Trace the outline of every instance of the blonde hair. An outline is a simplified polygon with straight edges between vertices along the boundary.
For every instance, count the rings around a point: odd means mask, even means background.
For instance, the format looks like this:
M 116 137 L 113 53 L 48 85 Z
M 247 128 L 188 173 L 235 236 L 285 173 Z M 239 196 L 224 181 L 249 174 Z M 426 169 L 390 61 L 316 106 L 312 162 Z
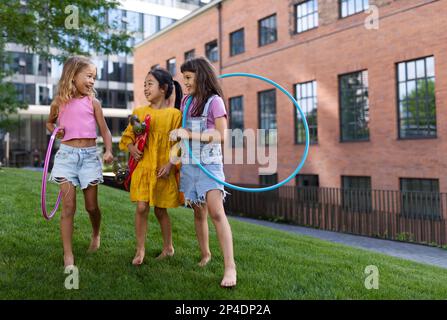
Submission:
M 73 79 L 86 67 L 90 65 L 94 65 L 92 61 L 86 57 L 80 56 L 74 56 L 69 58 L 68 58 L 64 64 L 62 74 L 60 79 L 58 85 L 57 93 L 55 99 L 60 108 L 63 108 L 64 105 L 76 95 L 77 90 L 74 84 Z M 90 95 L 92 98 L 96 97 L 96 92 L 94 88 Z

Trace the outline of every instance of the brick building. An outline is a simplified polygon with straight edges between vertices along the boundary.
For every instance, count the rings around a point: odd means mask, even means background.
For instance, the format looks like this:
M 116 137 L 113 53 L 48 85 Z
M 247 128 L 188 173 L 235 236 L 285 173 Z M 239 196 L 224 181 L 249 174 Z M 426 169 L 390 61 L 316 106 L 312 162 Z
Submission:
M 443 125 L 447 120 L 446 104 L 447 98 L 447 0 L 262 0 L 215 0 L 139 44 L 135 50 L 134 87 L 136 105 L 144 103 L 143 85 L 144 77 L 151 66 L 158 64 L 175 72 L 176 79 L 181 82 L 180 66 L 187 57 L 203 55 L 212 60 L 219 74 L 235 72 L 246 72 L 259 74 L 275 81 L 297 97 L 309 123 L 312 142 L 307 160 L 299 175 L 290 184 L 340 188 L 366 188 L 390 190 L 447 191 L 447 127 Z M 253 79 L 233 78 L 222 80 L 231 128 L 278 128 L 278 173 L 270 176 L 260 176 L 255 165 L 229 165 L 224 168 L 228 181 L 238 183 L 273 183 L 287 177 L 295 168 L 303 152 L 303 129 L 288 98 L 270 85 Z

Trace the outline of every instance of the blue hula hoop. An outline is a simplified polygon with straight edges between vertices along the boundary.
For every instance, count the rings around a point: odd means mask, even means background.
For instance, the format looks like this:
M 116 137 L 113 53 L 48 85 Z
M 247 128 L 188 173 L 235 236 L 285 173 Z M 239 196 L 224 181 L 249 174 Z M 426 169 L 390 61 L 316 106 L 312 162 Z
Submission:
M 303 166 L 308 155 L 309 147 L 309 130 L 305 115 L 294 97 L 285 89 L 275 82 L 267 78 L 255 74 L 243 73 L 231 73 L 220 75 L 219 78 L 240 77 L 245 77 L 258 79 L 268 83 L 279 89 L 282 92 L 291 100 L 300 114 L 305 130 L 305 149 L 300 162 L 294 171 L 289 177 L 278 183 L 269 187 L 255 188 L 240 187 L 223 181 L 216 177 L 197 160 L 193 153 L 190 145 L 187 139 L 184 139 L 186 147 L 194 162 L 208 177 L 221 184 L 231 189 L 246 192 L 264 192 L 276 189 L 287 183 L 297 175 Z M 184 129 L 186 126 L 186 120 L 189 108 L 193 99 L 191 96 L 186 103 L 183 113 L 182 126 Z

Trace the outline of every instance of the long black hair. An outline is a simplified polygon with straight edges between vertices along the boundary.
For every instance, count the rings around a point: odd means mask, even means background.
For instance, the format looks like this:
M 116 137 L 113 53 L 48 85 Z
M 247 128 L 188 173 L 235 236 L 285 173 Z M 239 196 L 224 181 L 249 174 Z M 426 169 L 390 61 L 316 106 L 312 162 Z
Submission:
M 183 92 L 180 83 L 173 79 L 173 78 L 169 71 L 158 66 L 151 69 L 148 74 L 152 74 L 159 84 L 160 88 L 162 88 L 166 91 L 165 95 L 165 99 L 168 99 L 171 95 L 175 86 L 175 108 L 180 109 L 181 101 L 183 96 Z
M 220 96 L 223 100 L 223 91 L 217 77 L 216 72 L 213 66 L 206 58 L 202 57 L 196 57 L 188 60 L 181 65 L 181 73 L 190 72 L 195 73 L 195 91 L 194 96 L 197 100 L 196 107 L 192 110 L 191 114 L 193 117 L 200 116 L 203 112 L 204 107 L 209 97 L 215 94 Z

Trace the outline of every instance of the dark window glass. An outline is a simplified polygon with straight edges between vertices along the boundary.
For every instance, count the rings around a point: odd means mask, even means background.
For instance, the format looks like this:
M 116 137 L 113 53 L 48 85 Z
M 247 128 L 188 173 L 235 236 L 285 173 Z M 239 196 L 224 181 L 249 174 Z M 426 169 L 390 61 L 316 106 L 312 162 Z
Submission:
M 229 112 L 230 120 L 230 128 L 232 131 L 232 147 L 243 147 L 243 142 L 244 120 L 243 99 L 242 95 L 238 97 L 234 97 L 229 99 L 230 114 Z
M 441 217 L 439 186 L 439 179 L 424 179 L 402 178 L 400 180 L 400 184 L 402 200 L 402 214 L 407 217 L 416 218 L 427 218 L 432 219 Z
M 276 91 L 274 88 L 273 90 L 269 90 L 258 93 L 259 113 L 259 129 L 265 130 L 264 134 L 261 133 L 259 141 L 261 145 L 267 145 L 276 144 L 277 138 L 276 102 Z
M 259 33 L 259 46 L 263 46 L 274 42 L 277 41 L 277 27 L 276 14 L 261 20 L 260 19 L 258 23 Z
M 240 29 L 240 30 L 234 32 L 230 34 L 230 55 L 232 56 L 243 53 L 245 51 L 244 38 L 244 29 Z
M 369 140 L 369 110 L 368 87 L 368 71 L 362 71 L 345 75 L 339 76 L 340 100 L 340 111 L 341 133 L 341 141 L 354 141 Z
M 349 212 L 369 213 L 372 209 L 371 184 L 371 177 L 366 177 L 342 176 L 342 203 L 344 208 Z

